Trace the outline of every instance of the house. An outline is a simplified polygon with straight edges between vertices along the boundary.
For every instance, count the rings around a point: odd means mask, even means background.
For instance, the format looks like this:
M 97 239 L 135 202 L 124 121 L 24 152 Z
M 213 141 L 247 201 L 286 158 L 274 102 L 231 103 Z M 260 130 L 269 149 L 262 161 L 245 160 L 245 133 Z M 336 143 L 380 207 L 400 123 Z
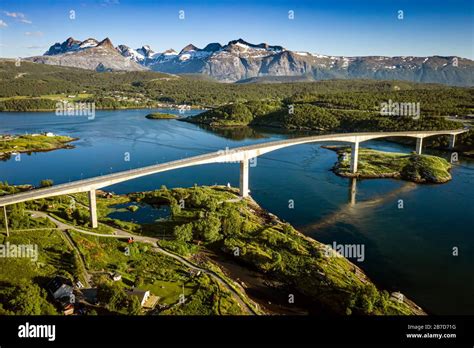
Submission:
M 74 313 L 74 309 L 75 309 L 73 304 L 70 304 L 66 305 L 63 309 L 63 314 L 66 315 L 73 315 Z
M 115 281 L 119 281 L 123 278 L 122 277 L 120 274 L 116 273 L 114 275 L 113 273 L 112 279 Z
M 51 132 L 47 132 L 46 131 L 45 136 L 50 137 L 54 137 L 55 135 L 55 134 Z
M 402 293 L 398 292 L 392 292 L 390 298 L 392 300 L 402 303 L 404 302 L 404 295 Z
M 134 296 L 136 296 L 139 300 L 142 307 L 143 307 L 145 303 L 148 299 L 150 296 L 150 291 L 148 291 L 137 289 L 133 289 L 129 291 L 128 290 L 127 294 L 129 297 Z
M 73 296 L 73 289 L 71 281 L 63 277 L 56 276 L 47 286 L 48 290 L 56 300 L 60 299 L 64 297 L 71 297 L 72 294 Z

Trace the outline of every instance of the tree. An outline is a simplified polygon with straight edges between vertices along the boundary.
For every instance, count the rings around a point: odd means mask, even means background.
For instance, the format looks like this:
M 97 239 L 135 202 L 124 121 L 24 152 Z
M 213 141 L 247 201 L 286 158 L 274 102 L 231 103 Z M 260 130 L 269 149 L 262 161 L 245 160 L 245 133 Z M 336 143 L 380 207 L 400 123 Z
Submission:
M 142 313 L 142 307 L 139 299 L 135 296 L 131 296 L 131 297 L 128 302 L 127 311 L 129 315 L 141 315 Z
M 12 294 L 13 297 L 9 300 L 8 305 L 17 315 L 46 315 L 57 314 L 57 312 L 53 305 L 46 301 L 46 292 L 37 285 L 25 282 L 15 288 L 17 289 Z
M 177 202 L 176 200 L 172 201 L 171 201 L 170 205 L 171 215 L 174 217 L 178 215 L 181 211 L 181 207 L 180 206 Z
M 220 239 L 219 230 L 220 232 L 221 223 L 219 217 L 214 213 L 209 213 L 206 218 L 199 220 L 195 222 L 195 228 L 199 237 L 203 240 L 207 242 L 214 242 Z
M 242 219 L 238 210 L 231 208 L 227 213 L 223 220 L 222 226 L 223 234 L 227 236 L 231 236 L 236 235 L 241 232 L 242 223 Z
M 127 296 L 125 292 L 122 287 L 118 284 L 106 281 L 99 284 L 97 294 L 97 299 L 102 303 L 106 305 L 110 310 L 114 311 L 118 311 L 127 305 Z
M 134 286 L 137 288 L 141 288 L 139 287 L 143 286 L 144 282 L 143 276 L 142 278 L 139 274 L 135 279 Z
M 174 229 L 173 233 L 176 239 L 177 240 L 183 242 L 188 242 L 192 240 L 193 236 L 193 226 L 190 222 L 186 224 L 180 225 L 174 227 Z
M 41 180 L 40 185 L 40 187 L 48 187 L 53 186 L 53 180 L 49 179 L 43 179 L 45 180 Z

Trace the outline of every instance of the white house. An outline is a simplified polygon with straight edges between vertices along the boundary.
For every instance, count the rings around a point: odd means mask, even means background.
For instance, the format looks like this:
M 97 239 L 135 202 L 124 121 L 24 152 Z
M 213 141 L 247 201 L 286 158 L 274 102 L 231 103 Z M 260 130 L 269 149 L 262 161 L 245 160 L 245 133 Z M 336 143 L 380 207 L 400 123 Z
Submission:
M 139 300 L 142 307 L 143 307 L 145 303 L 148 299 L 150 296 L 150 291 L 141 290 L 139 289 L 135 289 L 128 291 L 128 297 L 135 296 L 139 299 Z

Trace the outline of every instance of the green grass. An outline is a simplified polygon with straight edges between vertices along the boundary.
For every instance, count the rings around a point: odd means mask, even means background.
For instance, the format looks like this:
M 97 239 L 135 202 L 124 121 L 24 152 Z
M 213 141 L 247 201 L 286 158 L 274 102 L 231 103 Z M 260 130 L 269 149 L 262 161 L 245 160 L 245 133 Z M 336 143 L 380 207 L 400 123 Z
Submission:
M 42 135 L 35 136 L 31 135 L 22 135 L 10 140 L 6 140 L 0 139 L 0 153 L 3 153 L 4 156 L 9 154 L 13 152 L 24 152 L 47 151 L 65 147 L 67 143 L 68 143 L 76 139 L 66 136 L 55 136 L 49 137 Z
M 177 303 L 181 294 L 183 293 L 183 283 L 167 281 L 165 280 L 156 280 L 151 284 L 147 284 L 143 287 L 149 290 L 155 295 L 160 297 L 159 303 L 169 305 Z M 184 296 L 187 297 L 191 296 L 196 290 L 197 284 L 193 282 L 184 283 Z

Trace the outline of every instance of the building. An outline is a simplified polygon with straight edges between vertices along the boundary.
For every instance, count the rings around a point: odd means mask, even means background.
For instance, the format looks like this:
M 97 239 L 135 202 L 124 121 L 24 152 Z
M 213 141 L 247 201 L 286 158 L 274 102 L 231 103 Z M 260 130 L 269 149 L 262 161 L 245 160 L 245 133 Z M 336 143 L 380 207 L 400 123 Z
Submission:
M 47 286 L 48 290 L 51 294 L 56 300 L 60 299 L 64 297 L 71 297 L 72 294 L 73 296 L 73 290 L 72 283 L 67 279 L 62 277 L 56 276 Z
M 392 300 L 402 303 L 404 302 L 404 295 L 402 293 L 398 292 L 392 292 L 390 298 Z
M 123 278 L 122 277 L 120 274 L 116 273 L 114 275 L 113 273 L 112 279 L 115 281 L 119 281 Z
M 138 289 L 134 289 L 129 291 L 128 290 L 127 294 L 129 297 L 134 296 L 136 296 L 139 300 L 142 307 L 143 307 L 150 296 L 150 291 L 147 291 Z

